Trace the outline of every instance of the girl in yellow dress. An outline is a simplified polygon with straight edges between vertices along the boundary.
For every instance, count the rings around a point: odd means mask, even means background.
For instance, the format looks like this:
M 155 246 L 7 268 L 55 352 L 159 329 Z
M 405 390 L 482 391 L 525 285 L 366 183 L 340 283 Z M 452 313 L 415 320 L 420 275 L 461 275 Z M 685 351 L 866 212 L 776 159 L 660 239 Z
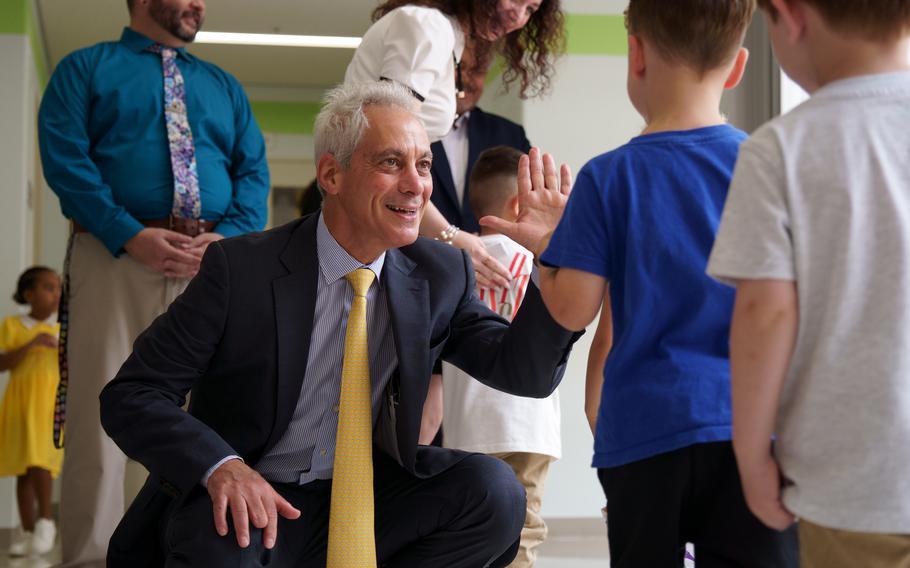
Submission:
M 60 297 L 61 282 L 58 273 L 46 267 L 38 266 L 28 269 L 21 275 L 13 298 L 18 304 L 31 306 L 28 315 L 6 317 L 0 325 L 0 371 L 11 370 L 10 377 L 0 409 L 0 476 L 17 476 L 17 498 L 22 526 L 14 537 L 9 553 L 14 556 L 46 553 L 53 547 L 56 530 L 52 517 L 51 498 L 51 481 L 60 471 L 63 452 L 54 446 L 52 431 L 56 389 L 59 379 L 57 347 L 59 328 L 55 316 Z

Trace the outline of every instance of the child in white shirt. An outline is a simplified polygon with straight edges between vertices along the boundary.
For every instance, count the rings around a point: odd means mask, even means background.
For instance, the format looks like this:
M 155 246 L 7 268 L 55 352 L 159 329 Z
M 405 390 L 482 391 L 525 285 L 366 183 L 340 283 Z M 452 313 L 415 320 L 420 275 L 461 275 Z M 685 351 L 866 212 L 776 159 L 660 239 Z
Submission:
M 544 400 L 514 396 L 487 387 L 450 364 L 443 363 L 444 407 L 444 447 L 491 454 L 502 459 L 512 467 L 527 493 L 527 516 L 522 532 L 519 552 L 512 566 L 533 567 L 537 547 L 545 539 L 547 527 L 539 513 L 544 485 L 550 463 L 561 455 L 559 398 L 557 391 Z M 479 157 L 471 174 L 470 204 L 477 219 L 489 214 L 512 220 L 517 216 L 517 171 L 521 152 L 512 148 L 501 146 L 486 150 Z M 493 310 L 509 321 L 513 319 L 520 306 L 529 282 L 533 263 L 533 254 L 506 236 L 484 228 L 480 234 L 488 252 L 508 269 L 512 278 L 508 287 L 477 286 L 477 295 Z

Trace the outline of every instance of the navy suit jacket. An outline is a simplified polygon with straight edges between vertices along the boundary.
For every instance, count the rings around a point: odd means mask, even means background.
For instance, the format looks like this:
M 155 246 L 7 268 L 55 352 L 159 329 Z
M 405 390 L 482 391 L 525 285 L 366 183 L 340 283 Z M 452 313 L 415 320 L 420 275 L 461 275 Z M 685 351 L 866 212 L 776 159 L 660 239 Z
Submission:
M 114 380 L 100 393 L 102 426 L 127 455 L 143 464 L 152 473 L 112 538 L 107 565 L 134 565 L 146 556 L 151 564 L 162 560 L 158 537 L 168 511 L 199 485 L 205 472 L 223 456 L 237 454 L 253 467 L 286 431 L 299 397 L 307 366 L 319 271 L 316 241 L 316 214 L 267 232 L 229 239 L 209 245 L 198 274 L 179 298 L 135 341 L 134 350 Z M 494 388 L 525 396 L 546 397 L 560 381 L 572 343 L 578 338 L 551 319 L 536 288 L 530 287 L 518 316 L 510 325 L 475 298 L 473 272 L 468 255 L 453 247 L 420 237 L 414 245 L 388 251 L 382 274 L 399 363 L 391 378 L 374 435 L 376 449 L 393 457 L 404 469 L 418 477 L 434 476 L 466 456 L 462 452 L 417 445 L 421 418 L 433 362 L 438 358 L 451 362 Z M 188 413 L 180 409 L 189 391 L 193 391 Z
M 479 224 L 469 205 L 469 183 L 470 173 L 480 153 L 485 150 L 500 145 L 512 147 L 526 153 L 530 150 L 531 145 L 527 138 L 523 127 L 505 118 L 485 112 L 475 107 L 469 116 L 468 133 L 468 158 L 464 197 L 462 203 L 458 202 L 452 170 L 441 142 L 436 142 L 431 145 L 433 156 L 432 176 L 434 189 L 431 200 L 448 222 L 457 226 L 463 230 L 474 233 L 479 232 Z

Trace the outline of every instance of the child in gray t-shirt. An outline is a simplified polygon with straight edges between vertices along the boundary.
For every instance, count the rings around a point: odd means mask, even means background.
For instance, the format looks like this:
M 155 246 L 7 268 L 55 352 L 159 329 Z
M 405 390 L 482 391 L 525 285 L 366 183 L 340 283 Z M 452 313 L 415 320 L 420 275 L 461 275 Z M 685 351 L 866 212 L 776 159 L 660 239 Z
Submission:
M 766 524 L 782 530 L 799 516 L 803 566 L 890 566 L 910 561 L 910 268 L 910 73 L 908 69 L 910 1 L 758 0 L 768 17 L 774 49 L 785 71 L 813 96 L 803 105 L 763 127 L 743 145 L 708 270 L 710 274 L 738 286 L 731 337 L 734 445 L 749 508 Z

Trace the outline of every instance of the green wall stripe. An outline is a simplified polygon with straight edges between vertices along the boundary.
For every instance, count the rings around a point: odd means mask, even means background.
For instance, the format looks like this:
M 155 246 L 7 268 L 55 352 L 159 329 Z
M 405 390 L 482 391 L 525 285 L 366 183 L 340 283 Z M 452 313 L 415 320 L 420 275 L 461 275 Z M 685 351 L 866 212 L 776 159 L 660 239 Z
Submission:
M 26 14 L 30 11 L 28 0 L 2 0 L 0 3 L 0 33 L 7 34 L 25 34 L 27 30 L 26 21 Z
M 566 14 L 567 52 L 571 55 L 602 55 L 625 56 L 628 50 L 627 41 L 627 34 L 624 24 L 624 17 L 620 15 Z
M 47 59 L 40 31 L 33 16 L 32 5 L 32 0 L 0 0 L 0 34 L 28 35 L 40 88 L 45 86 L 48 78 Z
M 37 74 L 41 91 L 46 86 L 49 76 L 47 66 L 47 58 L 41 33 L 36 22 L 31 9 L 26 9 L 26 26 L 31 46 Z
M 297 134 L 312 134 L 316 116 L 321 108 L 321 103 L 315 102 L 289 102 L 267 101 L 252 101 L 251 106 L 260 129 L 265 132 Z
M 623 15 L 581 14 L 566 14 L 567 54 L 572 55 L 603 55 L 626 56 L 628 51 L 627 36 Z M 494 61 L 489 70 L 485 81 L 488 85 L 499 77 L 505 70 L 505 63 L 502 57 L 497 57 Z

